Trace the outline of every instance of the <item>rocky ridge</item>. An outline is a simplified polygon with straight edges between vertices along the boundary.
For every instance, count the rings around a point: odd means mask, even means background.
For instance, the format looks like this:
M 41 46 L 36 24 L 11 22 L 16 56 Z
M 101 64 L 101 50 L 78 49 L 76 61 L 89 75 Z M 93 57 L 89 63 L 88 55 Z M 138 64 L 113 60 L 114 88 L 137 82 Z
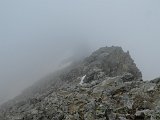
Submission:
M 129 54 L 129 52 L 124 52 L 121 47 L 103 47 L 96 51 L 90 56 L 83 61 L 78 63 L 74 63 L 69 67 L 65 68 L 65 70 L 59 71 L 57 75 L 50 76 L 48 80 L 30 88 L 31 89 L 27 90 L 21 95 L 15 99 L 11 102 L 6 104 L 2 106 L 0 114 L 0 120 L 160 120 L 160 78 L 150 81 L 143 81 L 141 73 L 132 59 Z M 18 99 L 21 97 L 22 99 Z

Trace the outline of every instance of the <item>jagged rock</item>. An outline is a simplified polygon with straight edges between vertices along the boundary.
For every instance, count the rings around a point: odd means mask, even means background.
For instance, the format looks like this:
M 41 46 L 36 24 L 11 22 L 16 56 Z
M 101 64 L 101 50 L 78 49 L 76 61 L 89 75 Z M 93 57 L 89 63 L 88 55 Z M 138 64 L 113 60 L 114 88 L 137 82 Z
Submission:
M 104 47 L 102 48 L 101 48 L 95 52 L 89 57 L 85 59 L 86 64 L 84 65 L 88 66 L 87 72 L 88 71 L 89 71 L 88 69 L 98 68 L 103 70 L 107 76 L 112 77 L 122 75 L 127 72 L 133 74 L 133 77 L 134 75 L 135 79 L 143 77 L 142 76 L 142 75 L 138 68 L 136 66 L 134 62 L 131 58 L 128 51 L 126 54 L 122 49 L 121 47 Z
M 145 114 L 143 112 L 138 115 L 135 115 L 135 116 L 134 120 L 145 120 Z
M 128 82 L 133 80 L 134 78 L 134 76 L 130 73 L 124 73 L 124 74 L 121 79 L 124 81 L 122 82 Z
M 90 56 L 83 61 L 72 65 L 68 67 L 64 70 L 58 72 L 53 75 L 49 76 L 46 81 L 41 82 L 31 87 L 21 95 L 17 97 L 12 101 L 7 103 L 1 107 L 0 112 L 0 120 L 155 120 L 160 120 L 160 97 L 159 99 L 160 91 L 160 82 L 159 78 L 151 81 L 142 81 L 142 77 L 141 73 L 130 56 L 128 52 L 124 52 L 121 47 L 103 47 L 96 51 Z
M 157 84 L 159 84 L 160 82 L 160 78 L 157 78 L 153 80 L 150 82 Z

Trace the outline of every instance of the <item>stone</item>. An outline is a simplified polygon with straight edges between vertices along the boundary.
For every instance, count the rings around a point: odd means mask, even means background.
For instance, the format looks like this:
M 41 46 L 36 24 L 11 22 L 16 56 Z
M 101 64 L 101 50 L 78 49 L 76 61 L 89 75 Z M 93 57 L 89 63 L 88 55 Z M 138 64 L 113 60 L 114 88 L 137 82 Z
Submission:
M 124 52 L 121 47 L 113 47 L 105 47 L 101 48 L 93 53 L 82 61 L 73 63 L 72 65 L 64 69 L 57 72 L 52 75 L 47 77 L 47 80 L 41 81 L 37 83 L 23 92 L 23 94 L 10 101 L 3 105 L 0 109 L 0 120 L 66 120 L 155 120 L 160 120 L 160 82 L 159 78 L 151 81 L 142 81 L 142 75 L 140 71 L 132 59 L 128 52 Z M 78 84 L 81 82 L 83 84 Z

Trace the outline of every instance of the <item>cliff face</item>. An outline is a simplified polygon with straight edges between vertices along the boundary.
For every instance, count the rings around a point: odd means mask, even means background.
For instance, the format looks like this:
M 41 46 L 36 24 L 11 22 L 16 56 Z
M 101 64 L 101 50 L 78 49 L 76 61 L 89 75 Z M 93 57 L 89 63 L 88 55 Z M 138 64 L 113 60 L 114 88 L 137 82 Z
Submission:
M 159 99 L 160 91 L 160 80 L 159 78 L 152 81 L 142 81 L 142 75 L 141 73 L 130 56 L 128 52 L 126 53 L 119 47 L 104 47 L 94 52 L 91 56 L 87 57 L 84 61 L 78 63 L 74 63 L 70 66 L 49 77 L 49 79 L 38 84 L 32 87 L 14 100 L 9 103 L 4 105 L 0 113 L 0 120 L 66 120 L 160 120 L 160 97 Z M 28 96 L 25 99 L 22 96 Z M 20 100 L 21 96 L 23 98 Z

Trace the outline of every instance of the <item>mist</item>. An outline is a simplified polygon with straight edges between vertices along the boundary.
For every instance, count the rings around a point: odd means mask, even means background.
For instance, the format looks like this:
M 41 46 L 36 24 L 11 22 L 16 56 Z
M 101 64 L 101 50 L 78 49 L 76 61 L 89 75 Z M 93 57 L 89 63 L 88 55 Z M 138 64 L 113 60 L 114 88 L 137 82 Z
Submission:
M 76 55 L 76 57 L 83 55 L 85 56 L 89 54 L 100 47 L 107 46 L 121 46 L 125 51 L 129 50 L 131 55 L 135 62 L 142 72 L 144 80 L 149 80 L 160 76 L 160 69 L 159 65 L 160 57 L 159 50 L 160 52 L 160 33 L 159 35 L 160 27 L 160 9 L 159 7 L 160 1 L 156 0 L 152 1 L 148 0 L 136 0 L 132 1 L 126 0 L 82 0 L 78 1 L 72 0 L 29 0 L 25 1 L 19 0 L 7 0 L 3 1 L 1 0 L 0 3 L 0 104 L 12 98 L 21 93 L 23 89 L 24 89 L 31 85 L 36 81 L 42 78 L 46 75 L 55 71 L 60 63 L 64 60 L 72 56 Z

